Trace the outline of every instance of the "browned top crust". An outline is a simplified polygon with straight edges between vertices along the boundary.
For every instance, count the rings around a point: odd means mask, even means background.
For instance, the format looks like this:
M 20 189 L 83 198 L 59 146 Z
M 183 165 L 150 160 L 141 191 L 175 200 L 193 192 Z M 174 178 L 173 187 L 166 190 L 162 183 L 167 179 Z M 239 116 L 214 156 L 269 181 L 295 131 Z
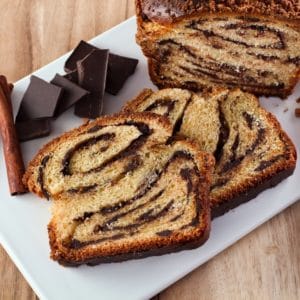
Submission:
M 300 0 L 263 0 L 259 1 L 255 0 L 136 0 L 138 12 L 141 12 L 143 15 L 152 20 L 163 23 L 171 23 L 185 16 L 201 13 L 235 13 L 249 15 L 249 14 L 256 15 L 264 15 L 270 17 L 278 17 L 283 19 L 296 20 L 300 20 Z

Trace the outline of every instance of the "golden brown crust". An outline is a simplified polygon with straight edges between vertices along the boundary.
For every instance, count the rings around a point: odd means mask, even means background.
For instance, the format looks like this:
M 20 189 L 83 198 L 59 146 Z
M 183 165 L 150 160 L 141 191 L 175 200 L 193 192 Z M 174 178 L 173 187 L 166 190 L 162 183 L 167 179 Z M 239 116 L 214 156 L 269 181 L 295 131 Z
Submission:
M 208 238 L 210 230 L 210 211 L 209 188 L 212 178 L 212 170 L 215 162 L 213 157 L 207 153 L 199 151 L 197 145 L 185 140 L 177 142 L 190 151 L 198 167 L 202 177 L 200 186 L 198 188 L 199 199 L 201 199 L 201 212 L 199 215 L 199 225 L 191 230 L 179 232 L 175 232 L 167 237 L 161 237 L 157 236 L 124 243 L 121 240 L 119 244 L 112 243 L 87 245 L 77 249 L 71 249 L 64 246 L 59 240 L 56 227 L 55 220 L 51 221 L 48 227 L 50 245 L 51 249 L 51 258 L 59 262 L 64 265 L 77 265 L 85 263 L 99 263 L 125 260 L 145 257 L 151 255 L 158 255 L 179 250 L 183 246 L 189 249 L 191 244 L 197 247 L 204 243 Z
M 136 0 L 136 5 L 138 13 L 145 18 L 161 23 L 171 23 L 191 15 L 232 13 L 237 14 L 244 15 L 248 17 L 254 15 L 266 16 L 288 20 L 300 20 L 300 6 L 298 0 L 284 0 L 278 1 L 272 0 L 268 1 L 236 0 L 223 0 L 219 1 L 211 0 L 190 0 L 186 1 L 174 0 Z
M 47 144 L 42 147 L 37 154 L 29 164 L 25 173 L 23 177 L 23 182 L 26 187 L 32 192 L 43 198 L 45 196 L 38 185 L 37 187 L 36 180 L 33 175 L 35 170 L 38 168 L 45 154 L 50 152 L 56 148 L 60 143 L 67 140 L 73 136 L 81 133 L 96 125 L 102 126 L 113 125 L 121 124 L 127 121 L 131 121 L 133 119 L 137 121 L 155 122 L 160 128 L 162 128 L 171 134 L 172 131 L 171 126 L 167 119 L 157 115 L 150 113 L 139 113 L 134 115 L 127 113 L 118 114 L 111 116 L 106 116 L 99 118 L 92 122 L 87 123 L 64 134 L 51 141 Z

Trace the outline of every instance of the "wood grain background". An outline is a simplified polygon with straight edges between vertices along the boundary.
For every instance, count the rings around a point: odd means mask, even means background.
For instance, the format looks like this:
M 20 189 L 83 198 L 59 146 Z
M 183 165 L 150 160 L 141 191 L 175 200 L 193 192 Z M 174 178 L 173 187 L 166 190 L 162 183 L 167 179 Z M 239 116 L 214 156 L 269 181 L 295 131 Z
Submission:
M 166 290 L 156 297 L 163 300 L 180 299 L 300 299 L 300 201 L 241 240 L 237 243 Z M 15 81 L 48 63 L 73 48 L 81 39 L 88 40 L 115 25 L 121 22 L 134 14 L 134 0 L 0 0 L 0 73 L 7 75 L 10 81 Z M 0 299 L 16 299 L 21 300 L 37 298 L 32 290 L 1 247 L 0 248 Z

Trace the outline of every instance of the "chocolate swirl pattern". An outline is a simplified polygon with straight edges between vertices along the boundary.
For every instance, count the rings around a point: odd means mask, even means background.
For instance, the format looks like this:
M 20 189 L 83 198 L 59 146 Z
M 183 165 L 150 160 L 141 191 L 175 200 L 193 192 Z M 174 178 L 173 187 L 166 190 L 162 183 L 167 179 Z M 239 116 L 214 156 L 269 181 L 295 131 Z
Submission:
M 258 99 L 251 95 L 237 90 L 229 90 L 220 88 L 208 93 L 198 95 L 186 90 L 172 89 L 166 89 L 155 92 L 142 93 L 137 99 L 130 102 L 122 109 L 127 112 L 147 110 L 147 107 L 156 107 L 156 103 L 160 103 L 162 96 L 166 99 L 172 99 L 173 94 L 181 95 L 190 93 L 182 100 L 184 109 L 179 112 L 174 106 L 169 113 L 178 118 L 170 120 L 173 126 L 174 140 L 177 135 L 185 136 L 197 142 L 201 149 L 214 154 L 216 161 L 210 194 L 212 213 L 215 217 L 240 204 L 255 197 L 260 191 L 276 184 L 286 177 L 292 174 L 296 164 L 296 150 L 288 137 L 282 130 L 275 117 L 259 106 Z
M 209 207 L 208 196 L 214 159 L 211 155 L 201 152 L 192 143 L 185 141 L 170 141 L 173 128 L 166 119 L 150 113 L 143 113 L 100 119 L 65 135 L 54 141 L 41 150 L 28 169 L 25 180 L 31 191 L 45 197 L 53 199 L 53 216 L 49 226 L 49 233 L 53 259 L 67 265 L 74 265 L 84 263 L 94 264 L 99 262 L 116 261 L 179 250 L 181 245 L 186 244 L 186 248 L 198 246 L 206 240 L 209 229 Z M 154 104 L 146 105 L 145 110 L 158 112 L 171 118 L 176 107 L 176 115 L 178 119 L 191 96 L 189 92 L 184 92 L 185 101 L 179 101 L 178 95 L 170 100 L 163 96 Z
M 240 88 L 258 95 L 277 96 L 284 98 L 290 94 L 299 77 L 300 71 L 299 65 L 300 31 L 299 25 L 267 20 L 267 18 L 247 18 L 210 15 L 203 17 L 190 17 L 167 25 L 155 21 L 139 19 L 137 39 L 144 53 L 149 58 L 150 74 L 152 81 L 161 88 L 172 87 L 179 87 L 202 91 L 206 86 L 217 85 Z

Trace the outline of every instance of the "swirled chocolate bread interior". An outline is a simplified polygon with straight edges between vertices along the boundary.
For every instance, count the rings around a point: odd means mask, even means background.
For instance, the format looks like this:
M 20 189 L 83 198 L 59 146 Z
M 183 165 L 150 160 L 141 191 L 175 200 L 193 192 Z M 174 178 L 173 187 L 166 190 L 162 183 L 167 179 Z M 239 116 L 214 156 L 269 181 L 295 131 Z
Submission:
M 300 76 L 300 7 L 298 1 L 249 1 L 210 1 L 136 0 L 138 23 L 137 41 L 140 45 L 149 62 L 149 70 L 152 81 L 160 88 L 173 87 L 187 88 L 193 90 L 202 90 L 208 86 L 215 85 L 220 85 L 228 87 L 238 87 L 245 91 L 260 95 L 286 97 L 290 94 Z
M 150 111 L 168 117 L 173 126 L 174 135 L 183 135 L 197 142 L 201 149 L 214 154 L 216 161 L 216 165 L 213 178 L 210 197 L 211 201 L 212 215 L 216 217 L 244 202 L 253 198 L 260 192 L 275 185 L 293 173 L 296 162 L 296 152 L 295 147 L 274 116 L 261 107 L 257 98 L 253 95 L 236 90 L 230 90 L 219 88 L 212 92 L 199 95 L 187 90 L 175 89 L 166 89 L 155 92 L 147 89 L 124 107 L 123 111 L 129 112 L 138 111 Z
M 213 155 L 199 151 L 198 147 L 187 141 L 169 141 L 173 131 L 167 119 L 150 113 L 144 113 L 102 118 L 64 135 L 45 146 L 31 163 L 24 178 L 30 190 L 41 196 L 53 198 L 52 220 L 48 226 L 52 258 L 66 265 L 93 264 L 123 260 L 161 254 L 201 245 L 208 237 L 210 225 L 209 190 L 214 161 Z

